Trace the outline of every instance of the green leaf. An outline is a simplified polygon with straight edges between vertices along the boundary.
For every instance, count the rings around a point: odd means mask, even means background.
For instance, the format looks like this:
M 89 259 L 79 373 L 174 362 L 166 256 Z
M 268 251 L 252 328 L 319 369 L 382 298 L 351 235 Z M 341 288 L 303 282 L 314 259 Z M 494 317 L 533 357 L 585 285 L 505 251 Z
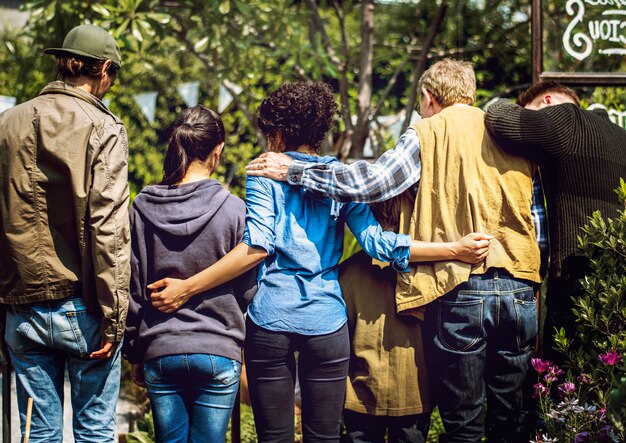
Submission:
M 102 5 L 98 3 L 95 3 L 91 5 L 92 10 L 104 17 L 108 19 L 111 15 L 111 14 L 108 9 L 107 9 Z
M 250 7 L 244 2 L 240 0 L 234 0 L 236 8 L 238 9 L 240 13 L 246 16 L 250 16 L 252 12 Z
M 172 17 L 168 14 L 162 13 L 148 13 L 147 12 L 146 17 L 159 23 L 160 24 L 164 25 L 169 23 Z
M 143 36 L 138 27 L 136 21 L 133 21 L 131 25 L 131 33 L 135 39 L 139 42 L 142 42 L 143 40 Z
M 218 9 L 221 14 L 224 15 L 228 14 L 230 11 L 230 1 L 228 0 L 221 2 Z
M 194 46 L 194 50 L 199 53 L 203 52 L 207 49 L 209 41 L 209 37 L 207 36 L 196 42 Z
M 134 431 L 136 432 L 129 433 L 126 435 L 126 439 L 127 443 L 154 443 L 155 440 L 146 432 L 142 431 Z

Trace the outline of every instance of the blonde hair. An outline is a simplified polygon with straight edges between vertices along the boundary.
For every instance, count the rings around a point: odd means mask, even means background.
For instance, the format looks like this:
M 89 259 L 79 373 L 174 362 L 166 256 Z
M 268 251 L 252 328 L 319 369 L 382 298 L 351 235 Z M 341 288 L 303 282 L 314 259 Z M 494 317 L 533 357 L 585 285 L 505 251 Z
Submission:
M 470 62 L 445 59 L 436 63 L 424 72 L 418 83 L 418 94 L 421 95 L 422 87 L 430 92 L 440 105 L 444 108 L 458 103 L 474 105 L 476 98 L 476 81 L 473 66 Z

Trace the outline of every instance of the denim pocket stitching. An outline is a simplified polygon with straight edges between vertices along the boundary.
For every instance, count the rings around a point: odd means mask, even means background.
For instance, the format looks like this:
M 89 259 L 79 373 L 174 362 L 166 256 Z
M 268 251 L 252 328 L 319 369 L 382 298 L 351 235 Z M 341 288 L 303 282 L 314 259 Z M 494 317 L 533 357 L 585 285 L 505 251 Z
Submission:
M 213 364 L 213 371 L 215 378 L 225 385 L 231 385 L 235 381 L 236 381 L 239 376 L 240 369 L 238 368 L 239 364 L 237 361 L 226 357 L 222 357 L 228 360 L 232 367 L 227 371 L 220 371 L 219 374 L 216 370 L 216 367 L 213 354 L 211 356 L 211 360 Z M 228 377 L 221 377 L 225 372 L 231 376 Z
M 65 315 L 72 330 L 80 356 L 83 358 L 87 355 L 88 351 L 88 347 L 85 339 L 78 323 L 78 316 L 87 312 L 85 311 L 73 311 L 69 312 L 66 312 Z
M 532 301 L 526 301 L 514 299 L 514 303 L 516 316 L 517 325 L 516 332 L 516 339 L 518 347 L 522 352 L 527 352 L 532 349 L 533 345 L 533 341 L 531 338 L 528 342 L 528 346 L 522 347 L 522 341 L 521 337 L 522 333 L 522 321 L 523 323 L 522 313 L 520 312 L 520 308 L 526 309 L 531 308 L 536 311 L 536 300 Z M 535 315 L 535 337 L 538 332 L 538 328 L 537 319 Z
M 32 342 L 28 336 L 32 328 L 32 321 L 34 314 L 33 308 L 18 308 L 13 305 L 14 314 L 6 313 L 14 318 L 19 316 L 17 323 L 19 325 L 15 328 L 6 328 L 5 333 L 5 339 L 14 352 L 20 354 L 33 347 Z M 14 334 L 22 340 L 19 341 L 23 342 L 23 346 L 16 347 L 11 345 L 8 340 L 6 340 L 8 330 L 10 335 Z M 13 339 L 12 341 L 14 346 L 16 344 Z
M 152 384 L 156 382 L 160 377 L 162 372 L 161 369 L 161 358 L 157 358 L 151 363 L 148 362 L 144 363 L 144 379 L 146 383 Z
M 478 305 L 482 308 L 480 310 L 479 321 L 479 325 L 483 325 L 484 311 L 484 304 L 483 300 L 479 300 L 459 302 L 448 302 L 441 299 L 438 311 L 438 333 L 439 339 L 444 346 L 448 349 L 458 352 L 464 352 L 473 347 L 480 339 L 480 335 L 471 340 L 467 345 L 459 349 L 455 347 L 450 345 L 443 337 L 441 305 L 454 306 L 473 306 Z

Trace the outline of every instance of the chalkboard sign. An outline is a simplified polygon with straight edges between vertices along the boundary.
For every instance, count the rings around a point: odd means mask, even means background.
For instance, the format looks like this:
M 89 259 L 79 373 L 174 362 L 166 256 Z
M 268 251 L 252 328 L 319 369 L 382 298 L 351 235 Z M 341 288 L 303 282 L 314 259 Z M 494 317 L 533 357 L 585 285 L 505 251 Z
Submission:
M 533 80 L 555 80 L 571 84 L 622 85 L 626 85 L 626 0 L 533 0 Z

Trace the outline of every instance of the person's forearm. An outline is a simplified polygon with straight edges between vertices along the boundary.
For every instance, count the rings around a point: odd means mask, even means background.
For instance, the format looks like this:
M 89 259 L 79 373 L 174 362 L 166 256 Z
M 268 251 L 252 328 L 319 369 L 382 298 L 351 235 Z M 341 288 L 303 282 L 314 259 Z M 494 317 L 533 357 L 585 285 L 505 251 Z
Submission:
M 300 185 L 312 191 L 319 192 L 326 196 L 339 201 L 354 201 L 367 203 L 384 201 L 400 194 L 419 181 L 421 174 L 420 147 L 419 140 L 414 130 L 410 129 L 400 139 L 395 148 L 384 153 L 374 164 L 362 160 L 349 165 L 342 164 L 337 162 L 326 164 L 317 163 L 313 164 L 294 160 L 289 169 L 288 180 L 291 185 Z
M 550 106 L 541 110 L 534 110 L 526 109 L 505 100 L 501 100 L 490 106 L 485 117 L 485 127 L 501 148 L 510 153 L 538 161 L 542 155 L 546 154 L 559 158 L 568 155 L 571 148 L 570 140 L 574 132 L 570 130 L 574 115 L 575 107 L 566 105 Z
M 478 263 L 485 259 L 489 251 L 491 241 L 494 237 L 490 235 L 482 233 L 471 233 L 454 242 L 433 242 L 413 241 L 411 248 L 411 261 L 419 261 L 423 262 L 430 261 L 457 260 L 472 264 Z
M 211 266 L 189 278 L 185 280 L 186 294 L 192 296 L 216 287 L 229 281 L 243 274 L 263 261 L 268 253 L 263 249 L 252 247 L 244 243 L 240 243 L 227 254 Z
M 416 241 L 414 240 L 411 245 L 410 249 L 411 255 L 410 262 L 425 262 L 449 260 L 454 260 L 457 256 L 457 242 L 430 242 Z

